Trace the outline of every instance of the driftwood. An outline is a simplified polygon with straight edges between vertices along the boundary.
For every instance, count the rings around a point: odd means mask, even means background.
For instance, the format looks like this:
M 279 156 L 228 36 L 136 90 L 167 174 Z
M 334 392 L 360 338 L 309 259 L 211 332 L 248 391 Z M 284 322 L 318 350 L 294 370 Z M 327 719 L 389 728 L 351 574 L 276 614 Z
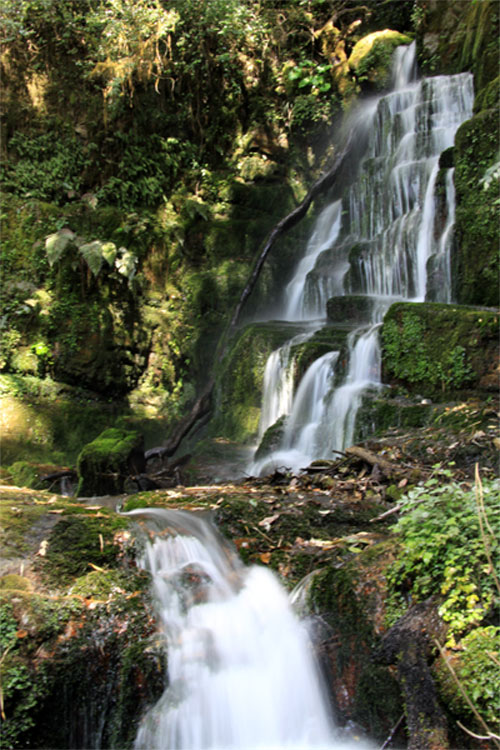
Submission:
M 373 467 L 378 466 L 379 470 L 388 478 L 394 475 L 398 470 L 398 466 L 384 458 L 366 449 L 359 446 L 351 446 L 346 449 L 346 454 L 350 457 L 354 457 L 360 459 Z

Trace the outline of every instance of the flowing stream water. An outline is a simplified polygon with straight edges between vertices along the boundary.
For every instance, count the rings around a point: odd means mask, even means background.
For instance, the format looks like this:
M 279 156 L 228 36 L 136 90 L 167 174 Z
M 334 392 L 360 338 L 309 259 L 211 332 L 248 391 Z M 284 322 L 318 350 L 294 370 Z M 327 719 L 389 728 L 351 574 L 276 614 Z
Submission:
M 371 747 L 366 741 L 347 736 L 334 724 L 305 626 L 293 612 L 287 595 L 273 574 L 261 566 L 246 567 L 209 521 L 194 513 L 160 509 L 143 509 L 127 513 L 149 529 L 141 564 L 151 574 L 160 632 L 164 640 L 168 671 L 168 683 L 163 696 L 144 718 L 135 741 L 135 750 L 351 750 Z
M 356 129 L 367 144 L 354 182 L 343 192 L 342 198 L 329 203 L 320 213 L 303 256 L 285 290 L 280 318 L 296 322 L 317 321 L 316 329 L 325 324 L 326 305 L 330 298 L 351 297 L 365 315 L 352 326 L 347 341 L 347 356 L 327 354 L 312 364 L 297 387 L 289 342 L 271 355 L 268 366 L 273 375 L 265 380 L 261 414 L 261 434 L 281 416 L 288 415 L 279 448 L 251 463 L 246 472 L 259 475 L 284 466 L 297 471 L 315 459 L 328 458 L 352 443 L 358 410 L 366 394 L 381 388 L 379 330 L 385 312 L 395 300 L 451 302 L 450 253 L 454 215 L 453 169 L 447 169 L 436 192 L 441 152 L 452 146 L 457 127 L 472 115 L 473 81 L 471 73 L 415 80 L 415 44 L 396 50 L 392 92 L 364 103 L 347 124 Z M 349 320 L 328 321 L 332 325 L 349 326 Z

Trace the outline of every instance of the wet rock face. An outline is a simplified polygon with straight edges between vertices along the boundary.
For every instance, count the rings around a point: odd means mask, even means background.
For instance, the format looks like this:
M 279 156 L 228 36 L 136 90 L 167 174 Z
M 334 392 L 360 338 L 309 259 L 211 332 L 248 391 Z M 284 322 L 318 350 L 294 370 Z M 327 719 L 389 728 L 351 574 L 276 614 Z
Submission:
M 407 726 L 409 737 L 408 750 L 442 750 L 449 747 L 447 732 L 447 722 L 440 704 L 429 665 L 430 657 L 430 633 L 442 637 L 446 631 L 446 625 L 436 616 L 435 603 L 429 601 L 413 606 L 383 637 L 377 652 L 378 660 L 383 663 L 396 665 L 398 680 L 404 694 L 407 717 Z

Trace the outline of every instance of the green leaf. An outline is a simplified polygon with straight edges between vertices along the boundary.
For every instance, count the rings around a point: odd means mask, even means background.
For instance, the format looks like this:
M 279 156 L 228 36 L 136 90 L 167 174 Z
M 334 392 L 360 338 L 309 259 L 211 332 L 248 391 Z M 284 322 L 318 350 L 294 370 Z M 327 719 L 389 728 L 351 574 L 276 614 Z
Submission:
M 79 249 L 86 262 L 94 276 L 98 275 L 101 269 L 103 260 L 102 248 L 103 244 L 100 240 L 95 240 L 91 242 L 83 244 Z
M 104 259 L 108 264 L 113 267 L 117 253 L 116 245 L 112 242 L 104 242 L 101 249 L 102 255 Z
M 49 264 L 51 266 L 60 259 L 66 248 L 76 237 L 75 233 L 68 229 L 64 228 L 55 233 L 50 235 L 45 238 L 45 247 Z
M 119 273 L 127 278 L 130 283 L 136 272 L 137 258 L 132 252 L 123 247 L 119 249 L 120 256 L 115 259 L 115 267 Z

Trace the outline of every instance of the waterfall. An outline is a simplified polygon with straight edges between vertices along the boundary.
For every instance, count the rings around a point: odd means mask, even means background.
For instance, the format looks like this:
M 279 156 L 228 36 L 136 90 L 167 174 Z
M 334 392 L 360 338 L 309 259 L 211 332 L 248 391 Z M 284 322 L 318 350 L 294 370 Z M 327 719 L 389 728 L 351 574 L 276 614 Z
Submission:
M 314 409 L 304 401 L 303 389 L 299 386 L 295 392 L 281 446 L 273 453 L 248 466 L 248 472 L 258 474 L 281 465 L 297 470 L 316 458 L 332 458 L 332 451 L 343 450 L 353 439 L 357 412 L 366 391 L 381 388 L 378 330 L 387 309 L 396 300 L 423 301 L 427 299 L 446 302 L 451 301 L 450 254 L 454 216 L 453 169 L 447 169 L 444 177 L 439 167 L 439 155 L 453 144 L 456 131 L 461 123 L 472 116 L 473 80 L 470 73 L 414 80 L 415 48 L 415 44 L 397 49 L 395 53 L 392 91 L 362 105 L 348 126 L 367 131 L 366 146 L 354 182 L 344 190 L 341 198 L 326 206 L 319 215 L 303 257 L 285 291 L 282 307 L 282 319 L 298 321 L 324 317 L 328 300 L 333 297 L 362 296 L 370 299 L 363 325 L 348 336 L 347 361 L 342 382 L 338 383 L 341 373 L 335 373 L 330 362 L 330 375 L 325 382 L 323 367 L 314 363 L 303 378 L 309 380 L 321 372 L 322 381 Z M 437 200 L 436 190 L 438 183 L 444 196 Z M 270 397 L 267 393 L 264 397 L 264 412 Z M 297 423 L 294 414 L 303 415 Z
M 333 722 L 305 627 L 293 612 L 286 594 L 272 573 L 261 566 L 246 567 L 208 521 L 193 513 L 160 509 L 143 509 L 127 513 L 147 527 L 148 536 L 140 565 L 151 573 L 160 634 L 164 641 L 168 670 L 168 683 L 163 696 L 142 720 L 134 746 L 136 750 L 341 750 L 368 745 L 349 740 Z

